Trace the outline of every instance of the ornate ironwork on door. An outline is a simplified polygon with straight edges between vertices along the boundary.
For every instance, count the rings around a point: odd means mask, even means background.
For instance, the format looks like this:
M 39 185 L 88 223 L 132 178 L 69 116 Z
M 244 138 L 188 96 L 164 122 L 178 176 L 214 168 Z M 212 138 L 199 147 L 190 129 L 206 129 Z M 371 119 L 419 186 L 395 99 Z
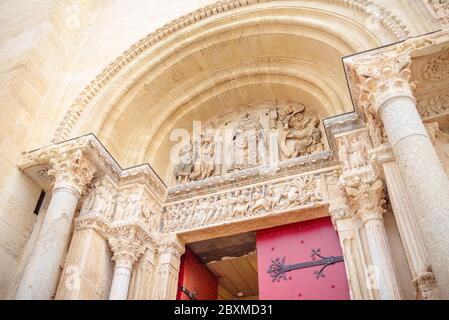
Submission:
M 312 249 L 311 257 L 313 258 L 317 257 L 321 260 L 314 260 L 306 262 L 294 264 L 289 265 L 285 264 L 286 257 L 273 259 L 267 271 L 271 278 L 272 278 L 272 282 L 279 282 L 283 280 L 289 281 L 285 273 L 295 270 L 309 268 L 319 266 L 323 267 L 318 271 L 314 271 L 315 277 L 317 279 L 324 278 L 325 274 L 324 272 L 327 267 L 344 261 L 342 256 L 335 256 L 325 257 L 320 254 L 321 249 Z
M 198 293 L 196 289 L 193 291 L 192 292 L 190 291 L 186 288 L 182 286 L 178 288 L 180 289 L 179 290 L 183 292 L 189 299 L 190 300 L 198 300 Z

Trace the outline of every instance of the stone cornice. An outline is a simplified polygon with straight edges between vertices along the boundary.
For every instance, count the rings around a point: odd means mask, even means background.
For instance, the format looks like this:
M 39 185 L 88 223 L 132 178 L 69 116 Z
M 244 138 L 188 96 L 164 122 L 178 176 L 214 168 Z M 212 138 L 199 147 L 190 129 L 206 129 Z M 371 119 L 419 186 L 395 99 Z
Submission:
M 140 40 L 111 63 L 88 85 L 84 89 L 78 97 L 69 108 L 63 119 L 59 124 L 53 136 L 52 141 L 54 143 L 63 141 L 68 138 L 73 127 L 86 107 L 96 96 L 111 80 L 118 73 L 126 66 L 132 63 L 146 52 L 152 49 L 154 45 L 174 34 L 184 29 L 211 17 L 230 11 L 271 2 L 285 2 L 285 0 L 228 0 L 226 1 L 220 1 L 212 5 L 207 6 L 185 16 L 179 18 L 157 30 L 151 33 L 144 38 Z M 320 0 L 324 2 L 332 3 L 358 11 L 370 15 L 374 12 L 378 14 L 378 17 L 385 27 L 398 39 L 406 39 L 410 33 L 406 27 L 398 17 L 372 0 Z
M 118 186 L 134 183 L 139 183 L 147 186 L 150 191 L 160 203 L 164 202 L 166 195 L 166 186 L 150 166 L 146 164 L 126 169 L 122 169 L 119 165 L 97 138 L 92 133 L 84 136 L 80 137 L 32 151 L 23 153 L 18 166 L 24 171 L 38 184 L 45 190 L 50 190 L 55 181 L 48 174 L 51 169 L 51 159 L 63 154 L 72 154 L 81 150 L 83 154 L 95 168 L 97 172 L 95 177 L 100 177 L 104 175 L 111 177 Z

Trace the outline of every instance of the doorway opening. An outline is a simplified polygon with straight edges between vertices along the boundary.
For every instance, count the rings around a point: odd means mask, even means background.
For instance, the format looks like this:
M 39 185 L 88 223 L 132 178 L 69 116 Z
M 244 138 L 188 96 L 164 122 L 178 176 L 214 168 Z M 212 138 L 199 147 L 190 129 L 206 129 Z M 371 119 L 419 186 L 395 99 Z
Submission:
M 189 244 L 181 261 L 178 289 L 178 299 L 189 300 L 341 300 L 350 299 L 348 284 L 342 251 L 338 236 L 329 217 L 325 217 L 266 229 L 219 238 L 215 238 Z
M 180 273 L 179 284 L 178 299 L 185 300 L 193 299 L 196 300 L 258 300 L 258 272 L 256 248 L 256 232 L 248 232 L 231 236 L 206 240 L 187 245 L 186 252 L 182 258 Z

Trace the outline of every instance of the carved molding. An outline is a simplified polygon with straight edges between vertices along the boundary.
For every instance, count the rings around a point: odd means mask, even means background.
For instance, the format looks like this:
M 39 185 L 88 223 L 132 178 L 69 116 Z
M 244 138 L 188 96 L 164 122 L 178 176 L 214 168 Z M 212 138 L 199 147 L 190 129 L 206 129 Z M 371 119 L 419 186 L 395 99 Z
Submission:
M 268 164 L 256 167 L 246 169 L 231 173 L 205 179 L 201 181 L 196 181 L 174 187 L 168 188 L 168 201 L 173 202 L 193 197 L 222 191 L 223 189 L 236 188 L 251 184 L 266 182 L 275 178 L 281 178 L 301 173 L 327 168 L 338 165 L 332 151 L 325 151 L 314 154 L 305 156 L 282 161 L 278 162 L 274 165 Z
M 449 25 L 449 1 L 447 0 L 426 0 L 426 3 L 428 7 L 434 18 L 444 25 Z

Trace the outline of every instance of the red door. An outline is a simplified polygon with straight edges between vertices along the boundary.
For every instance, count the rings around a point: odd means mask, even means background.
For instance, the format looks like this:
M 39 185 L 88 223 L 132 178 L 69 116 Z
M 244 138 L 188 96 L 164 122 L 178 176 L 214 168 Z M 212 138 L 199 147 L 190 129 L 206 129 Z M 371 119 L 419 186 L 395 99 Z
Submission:
M 187 247 L 185 254 L 182 256 L 179 275 L 177 300 L 191 300 L 192 298 L 196 300 L 217 300 L 218 292 L 218 282 L 214 275 L 204 266 L 198 257 Z
M 338 236 L 332 225 L 330 218 L 323 218 L 259 231 L 256 234 L 258 262 L 259 294 L 260 300 L 345 300 L 350 298 L 349 289 Z M 291 271 L 287 271 L 291 265 Z

